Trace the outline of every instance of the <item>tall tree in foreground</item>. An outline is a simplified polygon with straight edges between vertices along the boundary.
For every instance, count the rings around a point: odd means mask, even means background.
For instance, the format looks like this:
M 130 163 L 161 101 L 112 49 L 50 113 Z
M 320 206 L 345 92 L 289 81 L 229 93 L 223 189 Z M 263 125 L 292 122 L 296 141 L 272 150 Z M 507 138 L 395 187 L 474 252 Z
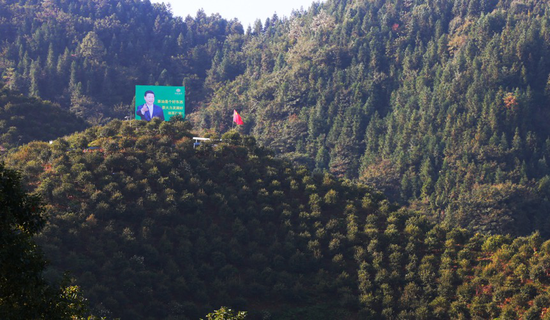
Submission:
M 16 172 L 5 168 L 3 164 L 0 164 L 0 319 L 73 319 L 82 317 L 85 311 L 84 300 L 81 296 L 77 286 L 52 286 L 45 281 L 42 275 L 46 262 L 39 248 L 31 238 L 40 231 L 44 225 L 45 220 L 42 214 L 40 200 L 38 196 L 28 194 L 22 189 L 19 176 Z

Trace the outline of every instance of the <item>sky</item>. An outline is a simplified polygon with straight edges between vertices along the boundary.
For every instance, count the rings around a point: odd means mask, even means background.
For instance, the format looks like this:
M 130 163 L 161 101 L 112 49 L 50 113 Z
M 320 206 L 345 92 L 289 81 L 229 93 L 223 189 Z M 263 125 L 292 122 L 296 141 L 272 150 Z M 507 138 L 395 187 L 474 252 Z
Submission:
M 258 18 L 264 23 L 266 18 L 272 17 L 275 12 L 280 19 L 284 16 L 289 17 L 292 11 L 302 9 L 307 10 L 313 2 L 324 2 L 319 0 L 277 0 L 273 1 L 251 0 L 236 0 L 232 1 L 224 0 L 197 0 L 193 1 L 173 0 L 151 0 L 152 3 L 170 3 L 171 5 L 173 14 L 184 18 L 188 15 L 195 17 L 198 10 L 202 8 L 208 16 L 218 12 L 225 20 L 230 20 L 236 18 L 241 22 L 245 30 L 250 25 L 252 25 Z

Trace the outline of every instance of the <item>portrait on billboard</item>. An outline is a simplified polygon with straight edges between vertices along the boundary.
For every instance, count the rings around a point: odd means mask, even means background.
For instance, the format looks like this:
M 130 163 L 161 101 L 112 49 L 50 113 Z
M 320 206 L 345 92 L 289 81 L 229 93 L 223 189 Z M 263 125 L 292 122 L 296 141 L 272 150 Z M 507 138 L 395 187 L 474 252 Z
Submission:
M 154 118 L 158 118 L 164 121 L 168 121 L 173 115 L 181 115 L 184 119 L 185 115 L 185 87 L 165 86 L 145 86 L 139 85 L 136 86 L 135 107 L 135 119 L 140 120 L 150 121 Z
M 155 100 L 155 95 L 153 90 L 147 90 L 144 94 L 145 103 L 137 107 L 136 114 L 142 120 L 150 121 L 152 118 L 157 117 L 164 121 L 165 120 L 164 113 L 162 107 L 154 104 Z

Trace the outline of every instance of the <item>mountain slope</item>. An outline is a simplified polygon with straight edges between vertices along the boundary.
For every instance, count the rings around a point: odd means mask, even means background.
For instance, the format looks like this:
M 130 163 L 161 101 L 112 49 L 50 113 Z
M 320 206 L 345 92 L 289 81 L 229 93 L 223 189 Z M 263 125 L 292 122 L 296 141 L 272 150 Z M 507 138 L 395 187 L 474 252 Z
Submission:
M 236 107 L 246 119 L 245 132 L 255 135 L 259 142 L 311 168 L 375 185 L 395 200 L 428 213 L 434 218 L 484 232 L 526 234 L 538 229 L 547 237 L 549 230 L 547 189 L 550 142 L 548 129 L 550 94 L 548 90 L 550 24 L 549 3 L 542 1 L 448 1 L 333 1 L 315 4 L 306 12 L 287 23 L 274 25 L 267 20 L 260 36 L 248 38 L 242 49 L 226 53 L 214 61 L 206 83 L 214 94 L 207 107 L 200 110 L 196 118 L 196 124 L 224 131 L 230 126 L 230 113 Z M 236 63 L 240 56 L 247 66 L 240 72 L 226 73 L 224 66 Z
M 262 146 L 266 146 L 311 169 L 365 182 L 385 192 L 391 199 L 427 214 L 435 221 L 444 221 L 466 228 L 487 233 L 526 235 L 538 229 L 545 238 L 550 234 L 550 221 L 547 215 L 550 175 L 547 160 L 550 156 L 549 121 L 549 8 L 548 2 L 533 0 L 395 1 L 333 0 L 314 4 L 306 11 L 295 12 L 290 19 L 268 18 L 245 33 L 238 21 L 227 21 L 216 15 L 208 17 L 200 11 L 195 18 L 174 18 L 166 7 L 148 2 L 79 0 L 71 2 L 55 1 L 0 1 L 1 70 L 9 86 L 56 102 L 95 124 L 129 115 L 134 84 L 186 85 L 189 118 L 203 132 L 226 132 L 231 126 L 231 112 L 237 108 L 245 117 L 244 133 L 254 135 Z
M 231 133 L 222 136 L 224 141 L 193 148 L 188 123 L 175 118 L 169 122 L 114 121 L 103 127 L 95 127 L 50 144 L 34 142 L 7 157 L 7 164 L 22 171 L 24 180 L 44 197 L 50 220 L 38 239 L 54 266 L 45 275 L 55 280 L 61 270 L 70 269 L 92 304 L 94 314 L 132 319 L 195 319 L 224 304 L 249 312 L 251 319 L 323 319 L 388 318 L 427 319 L 547 316 L 550 245 L 537 234 L 525 238 L 473 235 L 465 230 L 430 223 L 425 217 L 397 208 L 369 188 L 323 174 L 311 175 L 306 169 L 275 158 L 270 151 L 256 146 L 253 138 Z M 100 148 L 86 148 L 90 144 Z
M 55 139 L 84 129 L 89 126 L 81 119 L 72 114 L 53 105 L 49 102 L 34 98 L 29 98 L 3 87 L 0 91 L 0 146 L 7 149 L 36 140 L 46 141 Z
M 64 1 L 12 1 L 0 0 L 0 71 L 11 89 L 55 102 L 93 123 L 103 123 L 112 118 L 122 119 L 131 113 L 135 85 L 186 85 L 188 112 L 196 108 L 205 95 L 202 88 L 206 74 L 216 51 L 221 48 L 226 37 L 239 38 L 244 32 L 241 24 L 237 20 L 227 21 L 216 15 L 208 16 L 201 10 L 193 17 L 173 17 L 168 7 L 163 4 L 153 4 L 149 1 L 115 0 L 104 1 L 92 0 Z

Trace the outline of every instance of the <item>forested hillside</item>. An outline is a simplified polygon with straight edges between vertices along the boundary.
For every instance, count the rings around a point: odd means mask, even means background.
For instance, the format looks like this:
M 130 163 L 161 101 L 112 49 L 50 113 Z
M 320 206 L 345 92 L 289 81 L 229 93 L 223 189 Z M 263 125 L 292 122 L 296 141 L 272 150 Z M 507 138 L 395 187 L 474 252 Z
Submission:
M 223 131 L 230 125 L 229 113 L 236 107 L 246 119 L 245 132 L 253 134 L 259 141 L 312 168 L 351 178 L 377 186 L 392 198 L 430 215 L 437 221 L 444 221 L 485 232 L 525 234 L 539 228 L 545 237 L 549 235 L 548 196 L 550 141 L 549 136 L 550 84 L 549 80 L 550 6 L 547 1 L 521 0 L 342 1 L 330 0 L 323 4 L 315 4 L 304 14 L 284 24 L 264 23 L 258 36 L 250 37 L 245 45 L 231 51 L 231 44 L 213 64 L 205 84 L 214 93 L 208 107 L 199 109 L 197 124 Z M 242 65 L 228 73 L 227 65 Z
M 1 89 L 2 83 L 0 83 L 0 152 L 4 152 L 11 148 L 36 140 L 46 141 L 55 139 L 59 137 L 83 130 L 88 126 L 84 120 L 65 110 L 37 98 L 32 98 L 26 97 L 19 93 L 10 90 L 5 87 Z
M 33 142 L 8 155 L 6 164 L 21 171 L 28 187 L 42 195 L 50 219 L 38 239 L 53 265 L 44 276 L 57 280 L 61 271 L 69 268 L 88 298 L 94 315 L 132 319 L 196 319 L 224 304 L 248 312 L 250 319 L 466 319 L 478 318 L 525 319 L 548 318 L 549 293 L 550 245 L 537 234 L 523 238 L 475 234 L 443 224 L 435 225 L 422 216 L 394 206 L 369 187 L 335 179 L 327 174 L 312 174 L 304 167 L 293 167 L 290 162 L 275 158 L 272 152 L 256 145 L 254 138 L 229 131 L 220 141 L 194 148 L 188 123 L 174 117 L 169 122 L 113 121 L 106 126 L 92 128 L 52 143 Z
M 0 0 L 0 69 L 10 89 L 15 89 L 32 96 L 38 96 L 55 102 L 94 123 L 103 123 L 112 118 L 124 118 L 132 113 L 131 103 L 134 96 L 134 86 L 138 84 L 163 85 L 185 85 L 188 89 L 187 102 L 191 109 L 203 99 L 203 83 L 215 53 L 221 49 L 226 38 L 240 38 L 243 33 L 243 26 L 237 21 L 223 20 L 219 15 L 207 16 L 201 11 L 193 18 L 173 17 L 166 6 L 145 1 L 130 0 L 116 1 L 79 0 L 75 1 L 57 0 L 30 0 L 18 1 Z
M 548 126 L 550 97 L 549 2 L 534 0 L 376 0 L 327 0 L 282 20 L 275 15 L 244 32 L 241 23 L 198 12 L 196 17 L 175 18 L 166 6 L 143 1 L 82 0 L 14 1 L 0 0 L 0 70 L 9 88 L 53 101 L 95 124 L 130 115 L 135 84 L 185 85 L 188 118 L 199 131 L 222 134 L 230 129 L 233 108 L 241 112 L 245 120 L 244 133 L 253 135 L 260 144 L 312 169 L 376 186 L 393 200 L 441 221 L 483 232 L 524 235 L 539 229 L 543 237 L 550 235 L 549 204 L 550 184 L 549 169 L 550 143 Z

